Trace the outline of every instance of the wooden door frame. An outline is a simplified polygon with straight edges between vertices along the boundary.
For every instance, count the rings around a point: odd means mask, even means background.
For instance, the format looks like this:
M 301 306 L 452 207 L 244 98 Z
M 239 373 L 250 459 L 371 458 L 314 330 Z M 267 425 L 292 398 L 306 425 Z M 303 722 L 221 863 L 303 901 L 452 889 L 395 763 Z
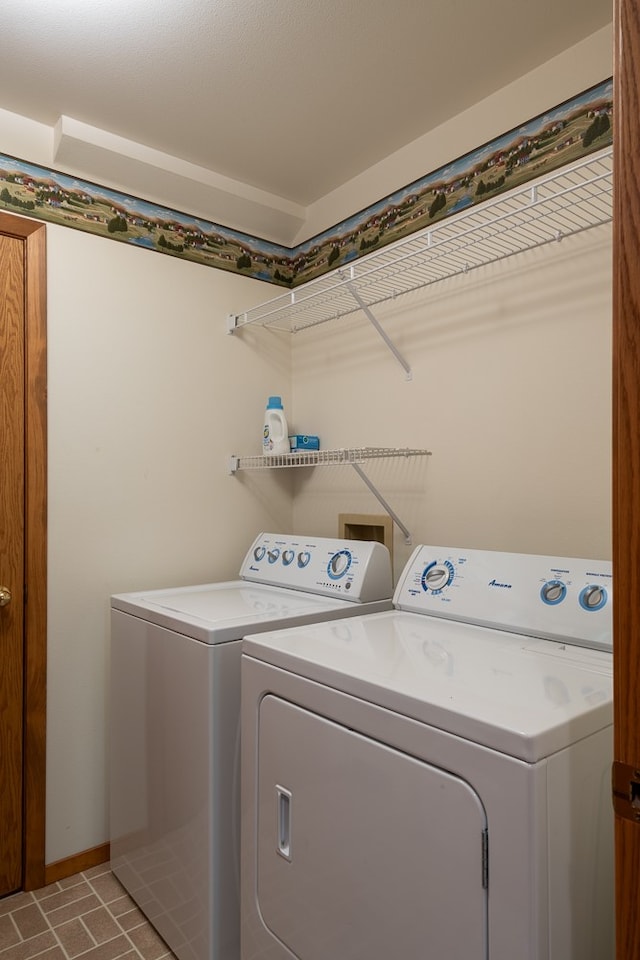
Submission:
M 24 699 L 23 817 L 23 890 L 37 889 L 45 884 L 46 733 L 47 579 L 47 355 L 46 296 L 46 229 L 43 223 L 0 212 L 0 233 L 21 240 L 23 244 L 25 279 L 24 302 L 25 337 L 25 534 Z
M 614 612 L 614 772 L 619 790 L 618 773 L 626 768 L 637 773 L 640 762 L 640 708 L 637 703 L 637 692 L 640 687 L 640 212 L 640 12 L 637 0 L 615 0 L 614 27 L 614 196 L 613 247 L 613 559 L 615 583 Z M 615 825 L 616 859 L 616 955 L 619 960 L 630 960 L 640 955 L 640 916 L 637 905 L 640 876 L 640 824 L 622 815 L 618 806 Z M 626 791 L 632 793 L 627 777 Z

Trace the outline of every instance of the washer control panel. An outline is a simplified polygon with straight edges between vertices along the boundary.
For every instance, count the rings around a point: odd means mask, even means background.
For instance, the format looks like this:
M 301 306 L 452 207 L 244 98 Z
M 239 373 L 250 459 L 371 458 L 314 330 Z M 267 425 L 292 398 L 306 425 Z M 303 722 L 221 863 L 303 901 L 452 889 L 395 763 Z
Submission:
M 386 546 L 373 541 L 339 540 L 261 533 L 250 547 L 240 570 L 240 577 L 247 580 L 320 594 L 341 597 L 346 600 L 361 602 L 390 598 L 393 592 L 390 556 Z
M 612 566 L 610 561 L 517 554 L 421 545 L 415 549 L 403 572 L 394 596 L 394 607 L 412 612 L 444 617 L 529 635 L 550 638 L 608 650 L 612 650 Z

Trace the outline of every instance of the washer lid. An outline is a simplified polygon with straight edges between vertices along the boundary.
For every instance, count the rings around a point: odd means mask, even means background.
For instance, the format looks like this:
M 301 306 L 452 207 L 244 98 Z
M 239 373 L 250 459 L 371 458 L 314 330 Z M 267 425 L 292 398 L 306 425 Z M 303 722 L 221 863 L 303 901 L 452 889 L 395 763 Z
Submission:
M 612 724 L 612 656 L 608 653 L 453 621 L 439 620 L 401 611 L 393 611 L 245 637 L 243 653 L 524 761 L 534 762 Z
M 348 616 L 352 612 L 387 610 L 392 605 L 390 600 L 358 604 L 335 597 L 326 597 L 294 590 L 237 580 L 225 582 L 177 588 L 116 595 L 111 598 L 113 608 L 210 644 L 242 639 L 245 633 L 301 624 L 317 620 Z

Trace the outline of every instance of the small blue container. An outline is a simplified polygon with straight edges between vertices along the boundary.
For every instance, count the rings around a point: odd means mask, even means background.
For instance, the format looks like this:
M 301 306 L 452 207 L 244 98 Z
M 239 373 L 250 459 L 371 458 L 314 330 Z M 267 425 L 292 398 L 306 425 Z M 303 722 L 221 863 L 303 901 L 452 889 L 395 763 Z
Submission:
M 291 451 L 299 451 L 303 450 L 308 451 L 315 451 L 320 449 L 319 437 L 311 435 L 294 435 L 289 437 Z

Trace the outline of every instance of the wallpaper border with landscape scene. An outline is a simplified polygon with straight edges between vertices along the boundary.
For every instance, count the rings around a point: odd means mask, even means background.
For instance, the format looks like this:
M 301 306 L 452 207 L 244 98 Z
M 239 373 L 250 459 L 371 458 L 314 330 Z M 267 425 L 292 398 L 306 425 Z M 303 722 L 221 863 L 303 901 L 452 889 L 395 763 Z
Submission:
M 613 82 L 610 78 L 419 179 L 295 247 L 290 248 L 72 176 L 0 153 L 0 209 L 71 228 L 287 287 L 294 287 L 469 207 L 575 161 L 612 143 Z

